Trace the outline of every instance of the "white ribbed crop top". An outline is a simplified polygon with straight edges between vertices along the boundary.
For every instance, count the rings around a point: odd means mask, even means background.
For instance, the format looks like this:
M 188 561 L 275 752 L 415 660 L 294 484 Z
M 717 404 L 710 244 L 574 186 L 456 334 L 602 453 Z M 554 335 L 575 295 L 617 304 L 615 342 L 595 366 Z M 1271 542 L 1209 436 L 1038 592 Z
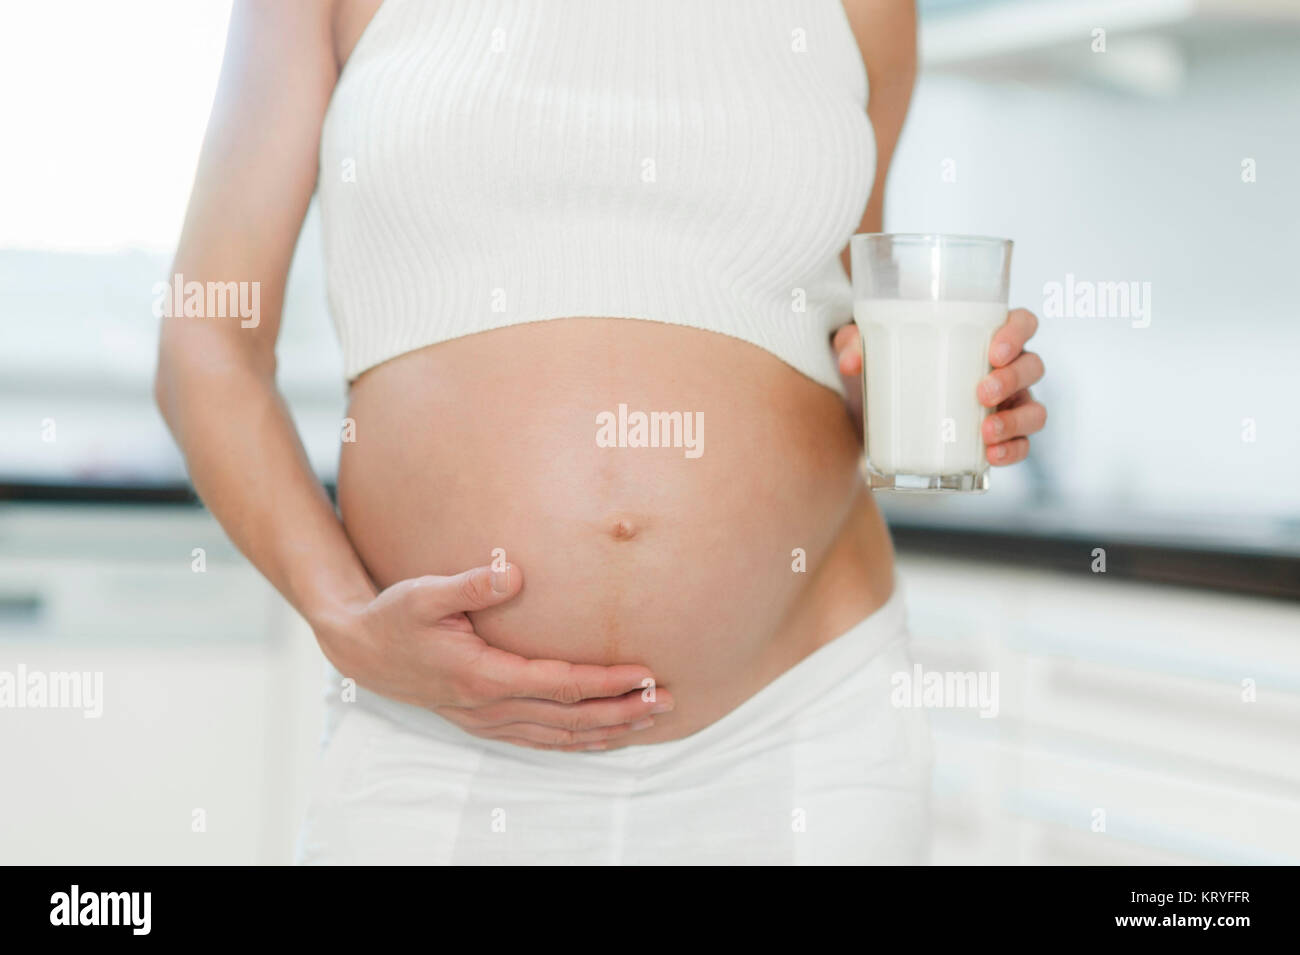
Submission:
M 852 317 L 851 291 L 839 254 L 858 225 L 874 179 L 875 143 L 866 112 L 867 75 L 840 0 L 384 0 L 349 57 L 324 118 L 318 183 L 329 299 L 348 379 L 406 351 L 489 329 L 554 318 L 594 316 L 652 320 L 719 332 L 758 345 L 829 389 L 842 390 L 828 336 Z

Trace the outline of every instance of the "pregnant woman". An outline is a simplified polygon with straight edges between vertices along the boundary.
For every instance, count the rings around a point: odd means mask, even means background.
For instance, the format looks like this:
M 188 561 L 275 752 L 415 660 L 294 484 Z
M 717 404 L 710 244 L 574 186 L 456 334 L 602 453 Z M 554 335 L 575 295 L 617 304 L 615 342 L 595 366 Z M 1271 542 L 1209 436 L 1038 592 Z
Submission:
M 223 72 L 174 269 L 188 281 L 261 283 L 258 321 L 175 316 L 163 322 L 156 393 L 199 493 L 239 547 L 310 623 L 331 666 L 326 743 L 298 851 L 303 863 L 449 863 L 910 862 L 924 859 L 929 748 L 923 716 L 890 704 L 891 675 L 911 665 L 889 534 L 860 477 L 859 353 L 844 253 L 854 231 L 880 231 L 884 181 L 914 83 L 915 13 L 906 0 L 236 0 Z M 287 269 L 313 191 L 319 196 L 330 302 L 350 385 L 336 509 L 313 476 L 275 382 L 275 346 Z M 1043 374 L 1040 359 L 1022 350 L 1036 319 L 1016 310 L 995 336 L 982 399 L 990 463 L 1014 464 L 1045 417 L 1026 389 Z

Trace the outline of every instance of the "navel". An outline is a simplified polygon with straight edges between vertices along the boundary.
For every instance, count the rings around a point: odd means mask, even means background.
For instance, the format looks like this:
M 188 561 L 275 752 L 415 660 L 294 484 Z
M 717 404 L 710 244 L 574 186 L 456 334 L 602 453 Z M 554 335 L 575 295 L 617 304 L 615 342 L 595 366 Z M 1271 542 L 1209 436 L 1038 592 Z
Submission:
M 617 541 L 629 541 L 635 538 L 639 532 L 639 528 L 635 522 L 631 519 L 626 517 L 619 517 L 614 520 L 611 525 L 610 532 L 611 537 Z

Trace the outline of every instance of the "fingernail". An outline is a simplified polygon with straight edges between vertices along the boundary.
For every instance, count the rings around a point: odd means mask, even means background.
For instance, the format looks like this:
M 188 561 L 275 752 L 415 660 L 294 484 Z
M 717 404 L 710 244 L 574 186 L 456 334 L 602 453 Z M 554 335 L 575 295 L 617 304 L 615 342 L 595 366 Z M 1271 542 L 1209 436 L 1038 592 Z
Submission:
M 1004 363 L 1012 357 L 1013 351 L 1012 346 L 1006 343 L 1000 343 L 994 350 L 994 360 L 998 363 Z
M 647 718 L 632 724 L 630 728 L 632 730 L 640 730 L 648 728 L 654 725 L 655 720 Z
M 996 379 L 988 378 L 982 383 L 981 387 L 987 399 L 992 400 L 997 398 L 1000 392 L 1000 385 Z
M 990 419 L 991 421 L 991 431 L 994 437 L 999 437 L 1005 432 L 1005 425 L 1003 421 L 1000 417 L 994 417 Z
M 491 572 L 491 588 L 494 593 L 501 594 L 507 593 L 509 589 L 509 566 L 508 562 L 504 570 L 499 570 L 493 569 Z
M 652 709 L 652 713 L 658 714 L 672 711 L 673 707 L 672 703 L 662 702 L 655 705 Z
M 601 743 L 594 743 L 586 746 L 586 751 L 594 751 L 603 750 L 607 749 L 607 744 Z
M 1000 460 L 1006 457 L 1007 449 L 1003 446 L 998 446 L 993 449 L 993 454 L 995 458 Z

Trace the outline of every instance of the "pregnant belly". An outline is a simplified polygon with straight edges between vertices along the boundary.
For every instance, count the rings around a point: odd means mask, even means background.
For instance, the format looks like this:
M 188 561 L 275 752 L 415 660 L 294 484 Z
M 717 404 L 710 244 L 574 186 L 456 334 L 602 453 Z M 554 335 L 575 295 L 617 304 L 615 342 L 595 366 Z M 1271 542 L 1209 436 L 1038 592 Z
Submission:
M 524 590 L 509 603 L 471 615 L 477 631 L 489 644 L 524 655 L 586 663 L 643 663 L 674 693 L 678 707 L 637 739 L 646 742 L 686 735 L 721 716 L 790 665 L 864 616 L 887 597 L 893 576 L 887 534 L 858 479 L 856 435 L 838 397 L 754 346 L 713 333 L 645 321 L 582 318 L 533 323 L 457 339 L 407 354 L 369 371 L 354 383 L 349 401 L 356 439 L 343 445 L 339 479 L 340 508 L 348 534 L 378 586 L 425 574 L 450 574 L 488 563 L 498 549 L 523 571 Z

